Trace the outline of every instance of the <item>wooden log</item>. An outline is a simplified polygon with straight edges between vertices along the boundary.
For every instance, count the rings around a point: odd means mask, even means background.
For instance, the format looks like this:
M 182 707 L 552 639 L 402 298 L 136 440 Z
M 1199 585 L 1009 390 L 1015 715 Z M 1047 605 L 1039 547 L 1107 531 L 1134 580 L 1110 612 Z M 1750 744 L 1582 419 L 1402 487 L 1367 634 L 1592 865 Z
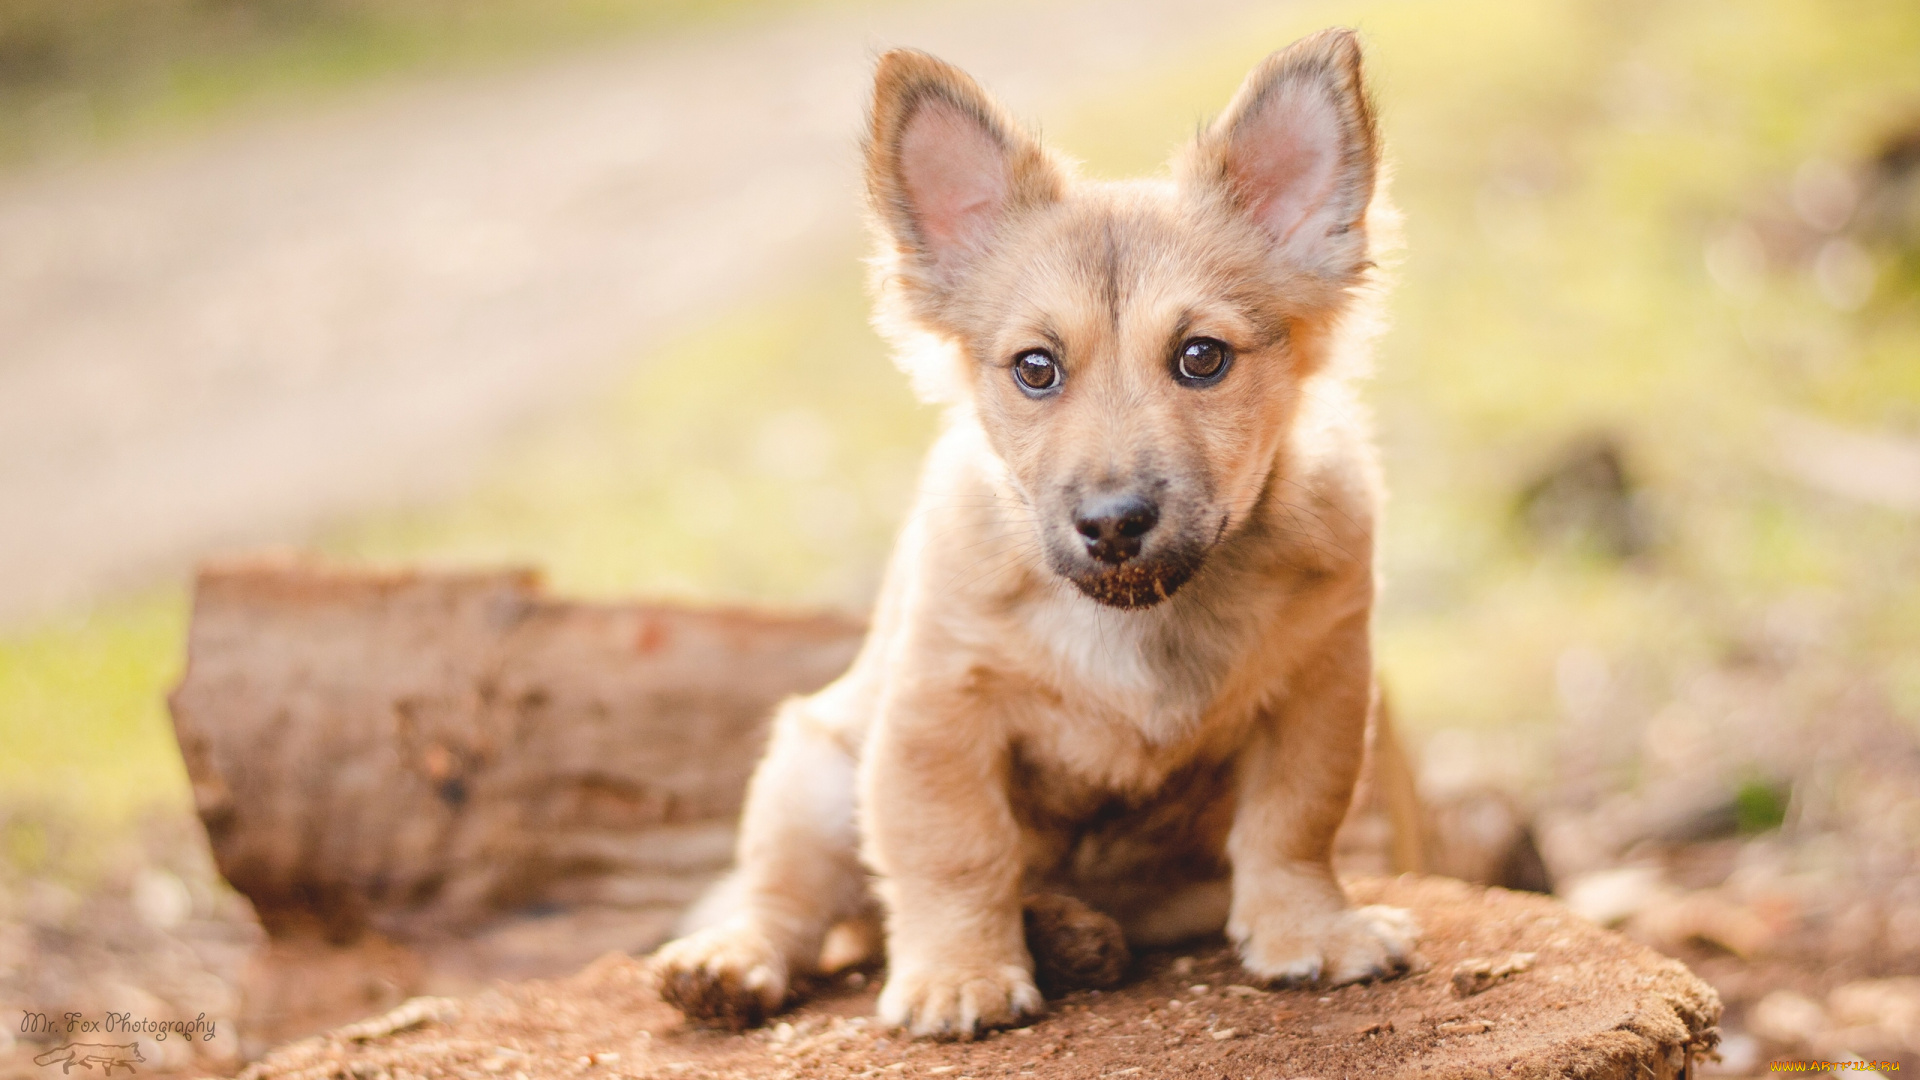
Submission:
M 1039 1080 L 1131 1076 L 1138 1079 L 1267 1077 L 1578 1078 L 1582 1080 L 1674 1080 L 1690 1076 L 1718 1042 L 1719 999 L 1682 965 L 1575 915 L 1547 898 L 1442 879 L 1405 877 L 1352 883 L 1357 900 L 1407 906 L 1423 927 L 1424 970 L 1399 979 L 1327 990 L 1254 987 L 1231 953 L 1216 943 L 1186 956 L 1164 952 L 1141 957 L 1118 990 L 1070 993 L 1029 1027 L 968 1042 L 906 1041 L 872 1023 L 875 980 L 868 972 L 836 983 L 768 1027 L 738 1035 L 689 1028 L 655 993 L 639 960 L 612 954 L 571 978 L 506 985 L 467 1001 L 421 999 L 380 1018 L 278 1048 L 241 1073 L 241 1080 L 371 1076 L 677 1077 L 1026 1076 Z
M 222 873 L 255 903 L 268 926 L 305 913 L 324 918 L 334 938 L 351 938 L 370 922 L 401 938 L 470 929 L 509 912 L 590 905 L 678 910 L 728 864 L 737 809 L 772 707 L 782 697 L 822 686 L 849 664 L 863 629 L 852 619 L 636 604 L 586 604 L 547 598 L 531 572 L 448 574 L 345 572 L 306 562 L 257 561 L 210 567 L 197 580 L 186 673 L 169 700 L 198 806 Z

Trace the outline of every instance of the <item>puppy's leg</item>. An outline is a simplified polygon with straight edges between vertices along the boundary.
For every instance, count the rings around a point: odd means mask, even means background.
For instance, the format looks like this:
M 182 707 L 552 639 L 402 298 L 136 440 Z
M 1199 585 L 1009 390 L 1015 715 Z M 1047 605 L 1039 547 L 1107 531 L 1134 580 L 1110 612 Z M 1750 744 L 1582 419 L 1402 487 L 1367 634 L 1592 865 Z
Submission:
M 863 754 L 863 817 L 869 861 L 881 875 L 880 889 L 888 911 L 889 976 L 879 1003 L 881 1019 L 919 1035 L 969 1036 L 979 1029 L 1009 1024 L 1044 1007 L 1023 936 L 1021 834 L 1007 800 L 1005 742 L 983 729 L 978 716 L 992 706 L 963 691 L 921 686 L 890 705 Z
M 814 698 L 789 700 L 776 714 L 771 742 L 750 783 L 742 821 L 734 879 L 724 884 L 715 905 L 731 909 L 703 911 L 710 924 L 662 948 L 654 958 L 663 996 L 690 1017 L 741 1027 L 757 1023 L 785 1003 L 792 976 L 817 964 L 828 927 L 858 910 L 865 896 L 865 876 L 859 864 L 853 817 L 855 762 L 812 714 L 827 694 Z
M 1250 972 L 1271 980 L 1293 983 L 1320 981 L 1335 985 L 1398 973 L 1410 964 L 1417 931 L 1405 911 L 1385 907 L 1351 908 L 1331 868 L 1332 840 L 1345 814 L 1361 763 L 1372 684 L 1365 609 L 1336 625 L 1324 648 L 1297 672 L 1280 714 L 1271 717 L 1242 754 L 1239 799 L 1227 849 L 1233 865 L 1231 908 L 1227 928 Z

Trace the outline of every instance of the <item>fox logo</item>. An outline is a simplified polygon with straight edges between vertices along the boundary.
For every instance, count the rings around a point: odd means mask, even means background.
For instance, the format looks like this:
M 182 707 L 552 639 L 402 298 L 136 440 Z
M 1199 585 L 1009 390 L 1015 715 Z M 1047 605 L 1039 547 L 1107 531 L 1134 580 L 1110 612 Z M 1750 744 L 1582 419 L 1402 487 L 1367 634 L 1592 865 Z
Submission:
M 69 1073 L 75 1064 L 88 1070 L 98 1064 L 106 1076 L 111 1076 L 116 1066 L 135 1073 L 134 1062 L 146 1062 L 136 1042 L 122 1045 L 71 1043 L 43 1053 L 34 1059 L 36 1064 L 46 1066 L 60 1063 L 63 1073 Z

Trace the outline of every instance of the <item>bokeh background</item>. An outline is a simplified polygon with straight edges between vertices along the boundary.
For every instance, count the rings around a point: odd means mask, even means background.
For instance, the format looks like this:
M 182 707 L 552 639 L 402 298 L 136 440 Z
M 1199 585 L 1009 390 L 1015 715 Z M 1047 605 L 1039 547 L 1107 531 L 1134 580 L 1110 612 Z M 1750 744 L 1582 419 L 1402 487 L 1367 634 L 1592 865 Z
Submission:
M 244 910 L 207 862 L 162 696 L 181 672 L 191 565 L 218 551 L 285 543 L 360 563 L 539 567 L 563 594 L 864 610 L 934 426 L 867 326 L 854 154 L 869 56 L 888 44 L 922 44 L 969 68 L 1095 176 L 1155 170 L 1270 49 L 1329 23 L 1364 32 L 1408 242 L 1370 390 L 1389 486 L 1379 658 L 1430 800 L 1492 790 L 1525 822 L 1560 893 L 1696 965 L 1730 1002 L 1727 1071 L 1759 1073 L 1767 1053 L 1920 1052 L 1920 934 L 1920 12 L 1909 0 L 1353 0 L 851 3 L 834 0 L 8 0 L 0 5 L 0 1005 L 13 1010 L 108 967 L 157 1014 L 208 989 L 220 947 L 241 951 Z

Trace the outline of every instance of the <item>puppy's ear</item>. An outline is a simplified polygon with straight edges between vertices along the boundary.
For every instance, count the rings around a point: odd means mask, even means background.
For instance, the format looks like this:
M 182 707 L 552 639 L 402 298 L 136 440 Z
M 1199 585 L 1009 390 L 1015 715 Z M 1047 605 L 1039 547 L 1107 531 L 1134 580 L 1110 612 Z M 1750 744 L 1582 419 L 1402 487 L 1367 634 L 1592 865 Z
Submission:
M 1279 256 L 1299 269 L 1342 283 L 1350 281 L 1367 265 L 1366 212 L 1374 193 L 1379 152 L 1374 114 L 1363 84 L 1361 50 L 1354 32 L 1333 28 L 1302 39 L 1263 61 L 1248 77 L 1223 114 L 1194 144 L 1182 166 L 1188 182 L 1216 185 L 1269 235 Z
M 1062 176 L 1035 140 L 1025 134 L 967 74 L 925 53 L 901 48 L 882 55 L 877 68 L 866 148 L 866 172 L 869 200 L 878 224 L 900 259 L 897 269 L 937 292 L 951 285 L 1011 215 L 1061 198 Z

